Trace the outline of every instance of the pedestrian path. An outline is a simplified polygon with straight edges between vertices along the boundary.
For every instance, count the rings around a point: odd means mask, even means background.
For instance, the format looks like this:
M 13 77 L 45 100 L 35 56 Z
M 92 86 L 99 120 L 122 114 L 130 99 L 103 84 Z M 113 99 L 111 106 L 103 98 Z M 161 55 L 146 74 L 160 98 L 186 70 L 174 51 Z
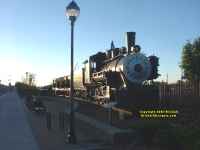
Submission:
M 0 149 L 3 150 L 39 150 L 39 148 L 35 138 L 34 137 L 32 133 L 32 131 L 28 123 L 25 112 L 23 107 L 24 107 L 22 102 L 18 96 L 15 90 L 11 92 L 9 92 L 1 96 L 0 97 Z
M 121 129 L 111 125 L 111 124 L 100 121 L 94 118 L 90 117 L 85 114 L 78 111 L 79 107 L 81 107 L 81 104 L 78 102 L 80 101 L 75 101 L 74 104 L 75 116 L 76 122 L 80 124 L 82 123 L 87 124 L 90 128 L 91 126 L 91 130 L 100 131 L 101 133 L 101 135 L 100 136 L 104 138 L 104 140 L 108 142 L 108 143 L 115 144 L 116 140 L 119 139 L 123 139 L 123 141 L 125 141 L 129 142 L 130 138 L 133 134 L 133 131 L 131 130 L 125 129 Z M 67 102 L 66 99 L 67 98 L 43 96 L 39 98 L 41 98 L 46 99 L 51 102 L 54 101 L 54 102 L 57 101 L 57 102 L 60 101 Z M 64 111 L 69 115 L 70 115 L 70 107 L 69 103 L 65 103 L 65 107 Z M 62 110 L 60 107 L 60 111 Z M 92 114 L 92 111 L 91 112 Z

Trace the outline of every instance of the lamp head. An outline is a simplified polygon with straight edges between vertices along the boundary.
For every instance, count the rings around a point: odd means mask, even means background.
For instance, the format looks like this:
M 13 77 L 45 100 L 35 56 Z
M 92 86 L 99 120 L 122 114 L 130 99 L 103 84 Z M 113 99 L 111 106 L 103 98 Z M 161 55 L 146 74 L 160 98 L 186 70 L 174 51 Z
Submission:
M 77 5 L 75 1 L 72 0 L 70 4 L 66 7 L 66 17 L 67 15 L 70 21 L 75 21 L 77 17 L 78 17 L 80 13 L 80 9 L 78 5 Z

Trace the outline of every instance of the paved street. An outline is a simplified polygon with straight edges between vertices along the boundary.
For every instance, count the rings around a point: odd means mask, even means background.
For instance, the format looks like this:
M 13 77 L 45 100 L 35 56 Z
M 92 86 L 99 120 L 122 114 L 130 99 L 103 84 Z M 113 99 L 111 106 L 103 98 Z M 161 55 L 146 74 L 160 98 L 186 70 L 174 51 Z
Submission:
M 33 135 L 30 127 L 27 121 L 26 115 L 24 111 L 24 107 L 22 102 L 15 91 L 11 92 L 9 92 L 1 96 L 0 97 L 0 149 L 5 150 L 39 150 L 36 140 Z

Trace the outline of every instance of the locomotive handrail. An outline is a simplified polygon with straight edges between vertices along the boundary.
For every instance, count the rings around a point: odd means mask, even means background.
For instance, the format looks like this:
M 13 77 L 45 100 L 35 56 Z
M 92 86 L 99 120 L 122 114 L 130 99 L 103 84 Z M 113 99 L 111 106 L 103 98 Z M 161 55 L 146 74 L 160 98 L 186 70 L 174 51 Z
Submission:
M 119 55 L 116 56 L 116 57 L 108 59 L 109 60 L 105 60 L 103 64 L 105 64 L 115 60 L 120 57 L 123 57 L 125 55 L 121 54 Z
M 99 76 L 103 77 L 104 76 L 103 72 L 105 71 L 102 71 L 94 73 L 92 75 L 93 78 L 98 78 Z

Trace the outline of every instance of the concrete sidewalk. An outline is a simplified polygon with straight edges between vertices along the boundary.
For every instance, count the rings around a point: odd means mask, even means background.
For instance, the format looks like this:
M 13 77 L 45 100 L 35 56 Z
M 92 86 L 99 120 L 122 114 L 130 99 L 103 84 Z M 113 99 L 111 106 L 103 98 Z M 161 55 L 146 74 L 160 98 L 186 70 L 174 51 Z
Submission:
M 0 149 L 5 150 L 39 150 L 38 144 L 37 143 L 32 133 L 32 131 L 28 123 L 25 112 L 23 107 L 24 107 L 22 102 L 18 96 L 15 90 L 11 91 L 13 92 L 9 92 L 1 96 L 0 97 Z
M 98 112 L 94 112 L 96 108 L 87 107 L 89 106 L 89 104 L 86 104 L 87 106 L 80 104 L 77 100 L 74 104 L 74 109 L 76 110 L 75 117 L 75 124 L 77 132 L 78 141 L 82 143 L 86 143 L 84 142 L 89 141 L 92 143 L 95 141 L 100 141 L 110 146 L 111 147 L 118 145 L 127 145 L 131 143 L 133 138 L 134 136 L 135 138 L 133 131 L 126 129 L 121 129 L 111 125 L 111 124 L 98 120 L 98 118 L 91 117 L 84 113 L 83 109 L 84 110 L 88 109 L 87 112 L 98 114 L 96 113 Z M 56 122 L 56 115 L 58 119 L 58 116 L 59 112 L 64 112 L 69 115 L 69 102 L 66 98 L 62 98 L 50 97 L 40 97 L 40 98 L 44 103 L 47 109 L 47 111 L 51 112 L 52 115 L 54 119 L 55 120 L 52 122 Z M 66 121 L 69 122 L 69 120 Z

